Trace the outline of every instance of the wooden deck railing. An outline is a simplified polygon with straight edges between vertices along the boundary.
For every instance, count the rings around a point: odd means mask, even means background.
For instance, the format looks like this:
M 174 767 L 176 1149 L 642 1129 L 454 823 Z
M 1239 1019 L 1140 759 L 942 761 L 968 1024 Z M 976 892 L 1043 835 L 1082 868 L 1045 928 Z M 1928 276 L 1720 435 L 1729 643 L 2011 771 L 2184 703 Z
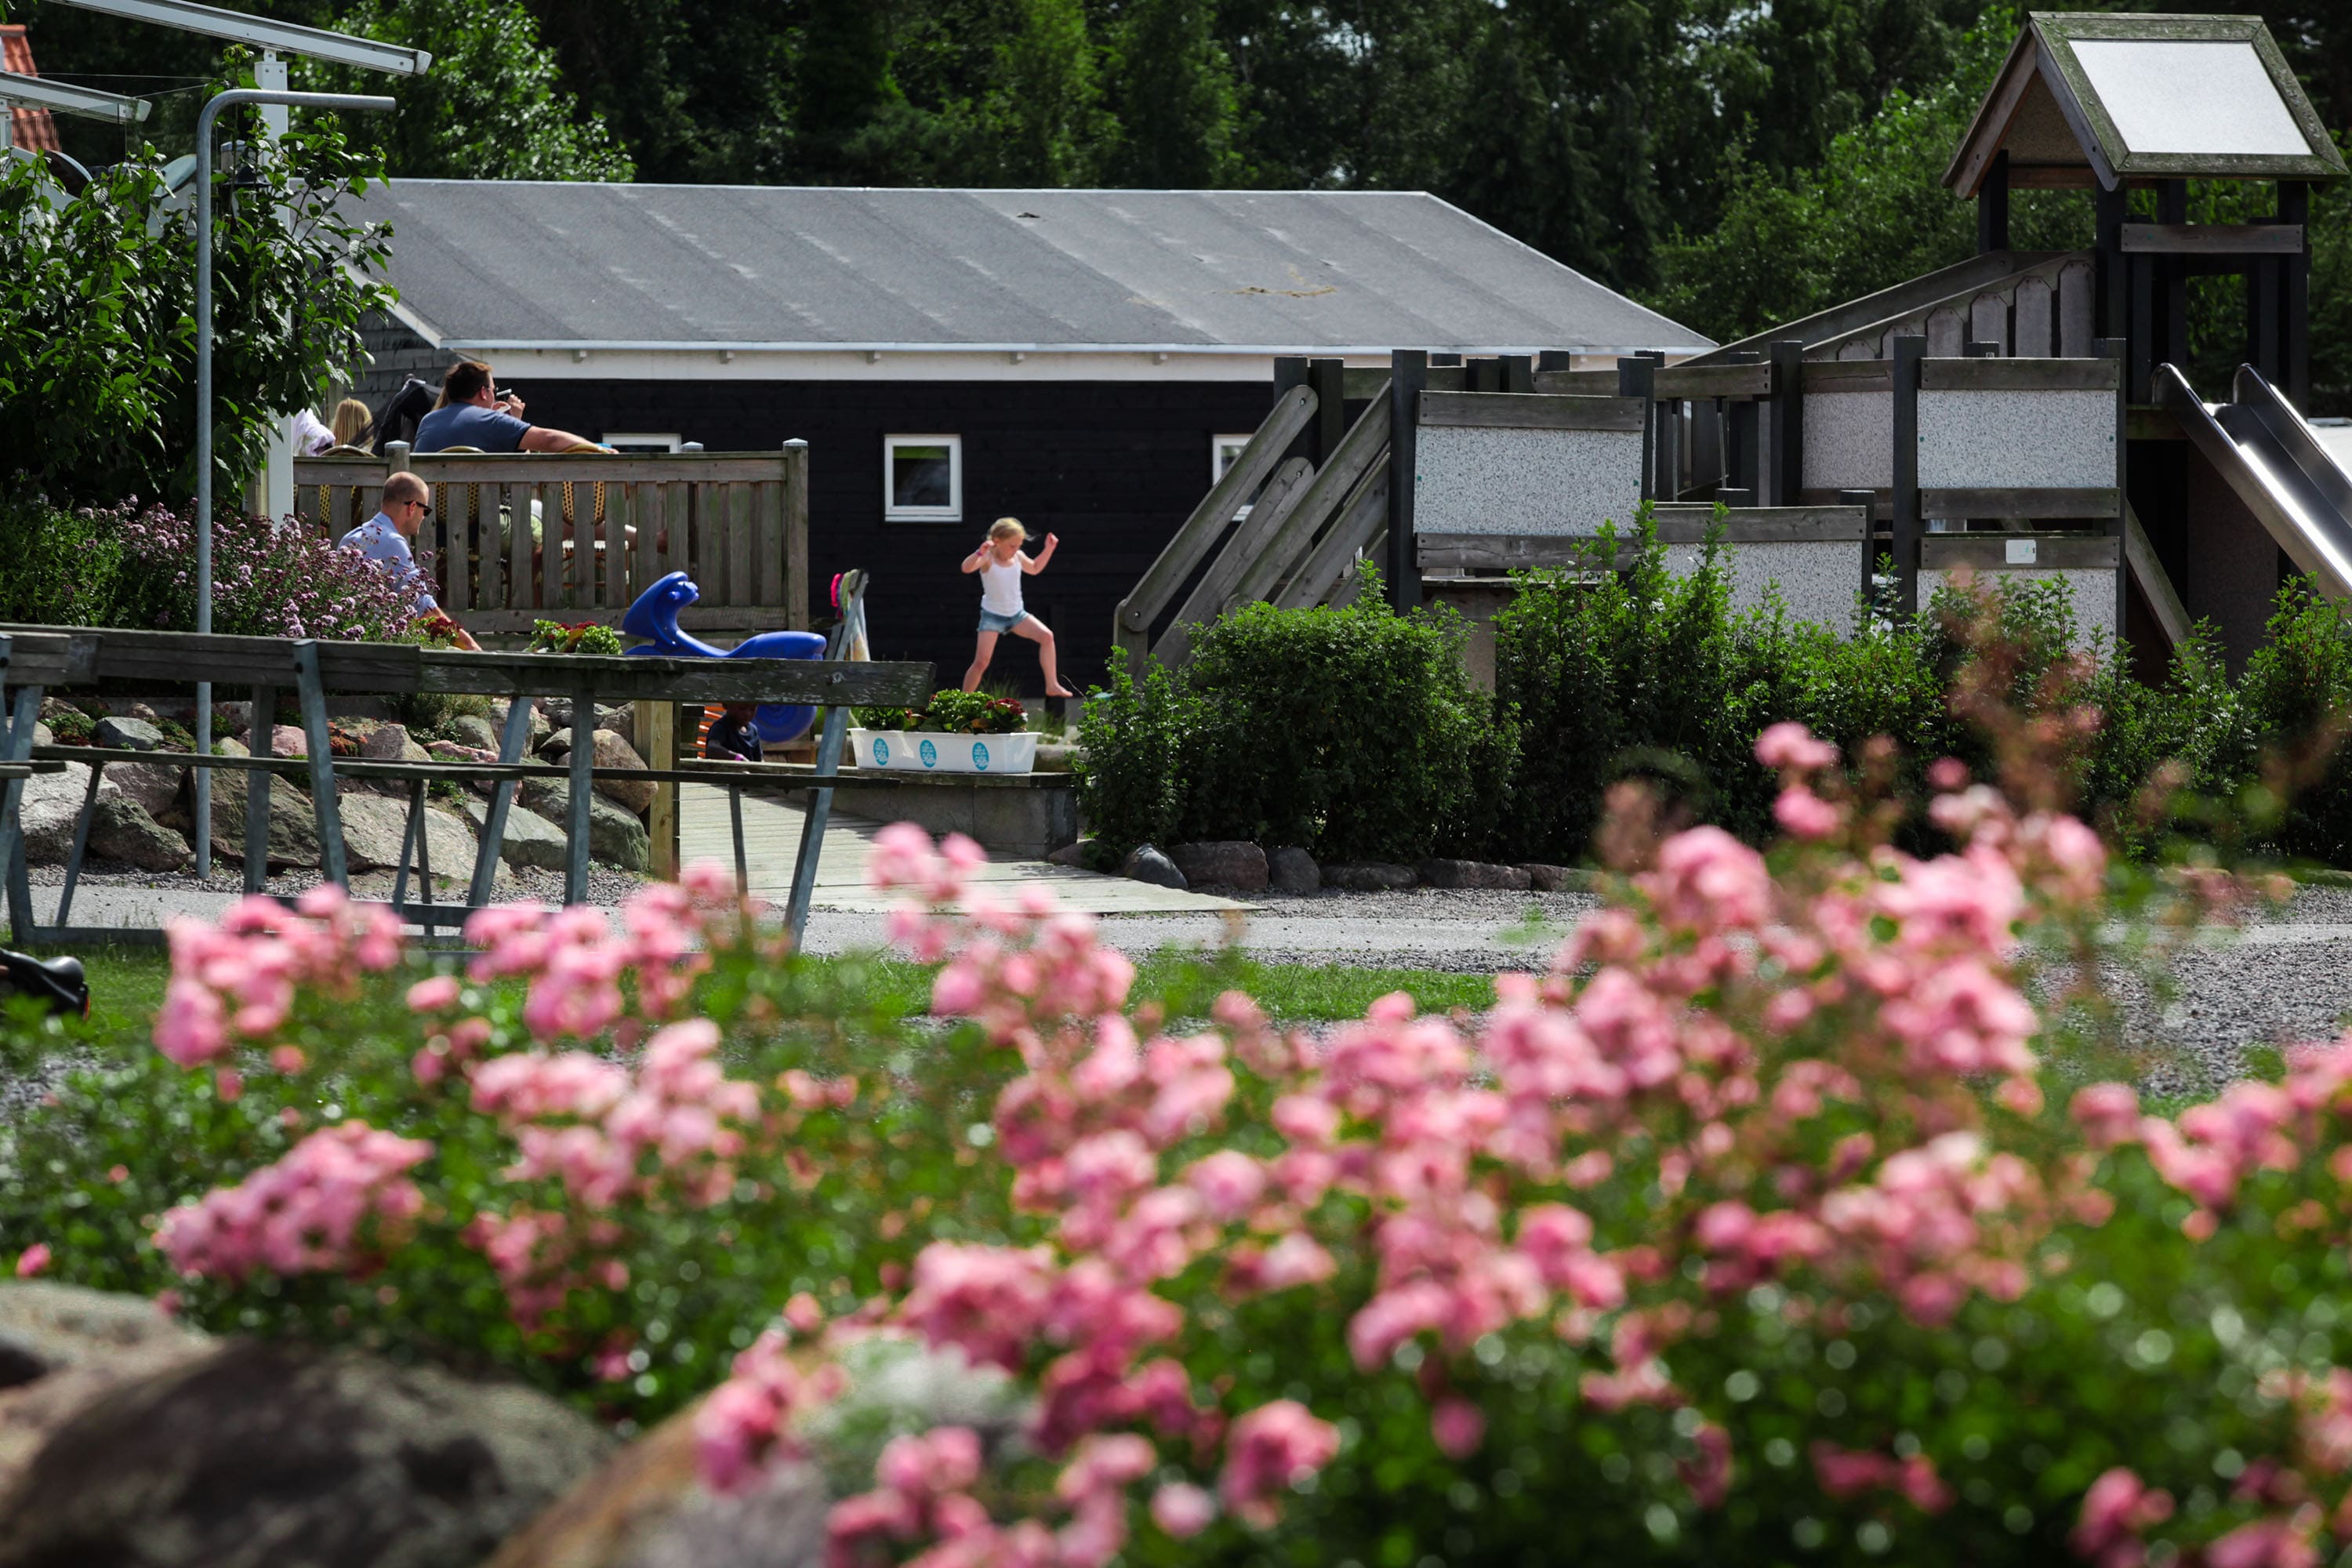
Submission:
M 296 460 L 297 513 L 335 537 L 376 513 L 385 477 L 399 467 L 414 471 L 432 487 L 434 510 L 420 536 L 443 609 L 477 634 L 525 631 L 539 618 L 615 623 L 643 589 L 670 571 L 686 570 L 700 588 L 701 599 L 680 620 L 698 631 L 805 629 L 809 615 L 807 445 L 795 439 L 775 453 L 688 453 L 647 455 L 408 454 L 394 443 L 389 458 L 335 454 Z

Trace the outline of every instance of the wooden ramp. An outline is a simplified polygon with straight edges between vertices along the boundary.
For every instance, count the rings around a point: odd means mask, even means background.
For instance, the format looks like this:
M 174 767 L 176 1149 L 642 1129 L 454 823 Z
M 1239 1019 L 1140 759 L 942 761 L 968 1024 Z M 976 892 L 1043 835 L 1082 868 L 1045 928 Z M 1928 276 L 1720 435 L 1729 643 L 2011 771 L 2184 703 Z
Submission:
M 1033 860 L 993 860 L 973 879 L 1009 901 L 1027 883 L 1050 887 L 1065 909 L 1092 914 L 1155 914 L 1212 912 L 1249 907 L 1226 899 L 1173 889 Z M 874 837 L 883 825 L 834 810 L 822 849 L 811 908 L 836 911 L 881 911 L 897 900 L 866 887 L 866 875 Z M 804 816 L 802 806 L 787 798 L 764 797 L 746 791 L 742 805 L 749 890 L 779 905 L 787 898 Z M 731 865 L 732 851 L 727 791 L 710 785 L 689 784 L 678 786 L 681 862 L 708 859 Z

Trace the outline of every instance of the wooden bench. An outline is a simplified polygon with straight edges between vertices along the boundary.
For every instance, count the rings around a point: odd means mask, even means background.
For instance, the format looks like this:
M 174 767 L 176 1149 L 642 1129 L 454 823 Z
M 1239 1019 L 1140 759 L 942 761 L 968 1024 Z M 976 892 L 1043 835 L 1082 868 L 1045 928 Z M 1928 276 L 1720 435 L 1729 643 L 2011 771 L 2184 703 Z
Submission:
M 852 705 L 919 703 L 930 691 L 929 664 L 523 655 L 367 644 L 100 628 L 0 626 L 0 687 L 10 693 L 9 720 L 0 736 L 0 765 L 47 772 L 71 760 L 92 766 L 58 921 L 47 929 L 35 922 L 18 825 L 24 778 L 0 773 L 0 859 L 16 941 L 124 940 L 126 932 L 70 928 L 70 898 L 104 766 L 114 763 L 161 763 L 194 769 L 199 837 L 207 835 L 211 772 L 226 768 L 249 773 L 244 877 L 247 891 L 259 891 L 266 873 L 268 781 L 280 774 L 307 777 L 311 789 L 325 878 L 349 888 L 336 786 L 339 778 L 402 781 L 410 785 L 406 838 L 390 906 L 405 921 L 431 927 L 462 925 L 467 911 L 488 903 L 516 785 L 528 777 L 568 779 L 566 902 L 585 896 L 591 796 L 597 778 L 656 783 L 718 782 L 707 769 L 596 769 L 593 746 L 575 742 L 562 765 L 525 762 L 533 697 L 562 697 L 591 716 L 597 700 L 665 703 L 751 702 L 824 705 L 826 716 L 812 778 L 759 782 L 813 795 L 785 917 L 796 938 L 803 929 Z M 33 726 L 47 691 L 105 680 L 248 687 L 260 738 L 284 689 L 295 691 L 305 736 L 306 757 L 236 756 L 32 745 Z M 336 758 L 330 748 L 329 695 L 473 694 L 510 700 L 497 763 L 401 762 Z M 492 788 L 465 906 L 435 905 L 422 816 L 428 784 L 486 782 Z M 422 904 L 405 899 L 410 848 L 425 871 Z

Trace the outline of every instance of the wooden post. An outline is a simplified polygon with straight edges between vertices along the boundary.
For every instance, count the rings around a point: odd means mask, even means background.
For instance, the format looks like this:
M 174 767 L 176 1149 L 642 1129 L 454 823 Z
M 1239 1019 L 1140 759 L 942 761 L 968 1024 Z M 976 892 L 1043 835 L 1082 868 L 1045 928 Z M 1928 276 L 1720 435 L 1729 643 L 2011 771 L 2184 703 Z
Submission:
M 2119 501 L 2116 516 L 2105 521 L 2101 531 L 2118 540 L 2115 611 L 2117 637 L 2123 637 L 2128 604 L 2128 570 L 2121 545 L 2129 509 L 2127 489 L 2128 413 L 2133 393 L 2127 374 L 2120 377 L 2116 396 L 2114 443 L 2116 456 L 2115 484 Z M 2120 362 L 2126 359 L 2127 345 L 2112 339 L 2099 339 L 2093 345 L 2096 356 Z M 2147 388 L 2138 390 L 2145 395 Z
M 1509 393 L 1530 394 L 1534 391 L 1532 380 L 1533 368 L 1530 357 L 1527 355 L 1504 355 L 1498 361 L 1502 380 L 1502 390 Z
M 1465 391 L 1480 393 L 1498 393 L 1503 390 L 1499 364 L 1493 358 L 1478 358 L 1465 362 Z
M 322 878 L 349 892 L 349 882 L 344 845 L 340 825 L 340 809 L 316 640 L 305 638 L 295 643 L 293 652 L 299 705 L 314 799 L 313 805 L 322 859 Z
M 1920 362 L 1925 356 L 1927 340 L 1922 335 L 1897 335 L 1893 342 L 1892 379 L 1893 510 L 1890 537 L 1896 580 L 1898 608 L 1906 615 L 1916 614 L 1921 537 L 1923 532 L 1918 480 Z
M 1770 442 L 1772 447 L 1770 504 L 1778 506 L 1801 505 L 1803 461 L 1803 342 L 1792 340 L 1775 342 L 1769 351 L 1773 370 Z
M 1617 363 L 1620 396 L 1642 399 L 1643 417 L 1640 500 L 1656 500 L 1657 436 L 1659 406 L 1653 397 L 1656 363 L 1643 356 L 1621 358 Z
M 567 849 L 565 905 L 577 905 L 585 901 L 590 849 L 595 705 L 593 687 L 583 679 L 571 692 L 572 743 L 567 754 L 568 773 Z
M 1656 470 L 1650 493 L 1659 502 L 1673 503 L 1680 499 L 1682 451 L 1679 401 L 1654 402 L 1649 419 L 1654 429 L 1654 449 Z M 1664 355 L 1662 351 L 1644 351 L 1638 356 L 1649 362 L 1654 370 L 1664 366 Z
M 679 874 L 679 784 L 673 781 L 656 784 L 647 819 L 651 841 L 651 871 L 657 879 L 675 881 Z M 634 728 L 640 751 L 649 769 L 656 771 L 674 770 L 677 767 L 677 706 L 675 702 L 640 700 L 634 704 Z
M 1752 497 L 1760 491 L 1759 473 L 1760 457 L 1759 404 L 1754 399 L 1726 399 L 1723 405 L 1726 448 L 1725 470 L 1729 488 L 1743 489 Z M 1738 351 L 1727 356 L 1727 363 L 1759 363 L 1763 356 L 1757 351 Z
M 2004 251 L 2011 247 L 2009 154 L 2005 148 L 1994 154 L 1978 195 L 1978 239 L 1979 253 Z
M 245 854 L 243 870 L 244 891 L 249 895 L 261 893 L 267 879 L 267 850 L 272 774 L 268 769 L 257 769 L 247 774 Z M 248 742 L 256 755 L 272 755 L 277 697 L 275 688 L 257 686 L 250 689 Z
M 512 778 L 495 780 L 485 816 L 467 900 L 469 907 L 479 908 L 488 903 L 502 853 L 504 830 L 518 785 Z M 517 694 L 510 698 L 498 759 L 501 764 L 511 765 L 524 762 L 534 701 L 530 696 Z
M 2128 213 L 2128 193 L 2121 187 L 2113 190 L 2095 188 L 2094 334 L 2097 336 L 2118 337 L 2126 335 L 2127 320 L 2126 258 L 2122 250 L 2122 233 Z
M 783 443 L 785 475 L 783 489 L 784 605 L 787 629 L 806 631 L 811 619 L 811 591 L 808 529 L 809 520 L 809 448 L 805 439 L 795 438 Z
M 2304 239 L 2298 253 L 2281 258 L 2282 284 L 2281 317 L 2283 380 L 2281 389 L 2298 413 L 2307 414 L 2309 382 L 2309 289 L 2312 262 L 2309 183 L 2299 181 L 2282 181 L 2279 185 L 2278 210 L 2281 222 L 2299 226 Z
M 1862 542 L 1861 589 L 1864 604 L 1874 606 L 1876 601 L 1875 584 L 1876 551 L 1875 493 L 1873 489 L 1840 489 L 1837 502 L 1842 506 L 1859 506 L 1863 511 L 1864 526 Z
M 1548 373 L 1573 371 L 1574 366 L 1572 351 L 1558 350 L 1540 351 L 1537 358 L 1535 367 L 1536 371 Z
M 2179 256 L 2158 258 L 2158 285 L 2162 331 L 2150 363 L 2170 363 L 2186 367 L 2189 358 L 2188 316 L 2189 288 L 2186 258 Z M 2158 188 L 2158 221 L 2162 224 L 2171 225 L 2187 223 L 2187 181 L 2167 179 Z M 2148 393 L 2143 385 L 2142 396 Z
M 1308 460 L 1318 469 L 1328 461 L 1347 431 L 1344 384 L 1345 361 L 1338 358 L 1319 358 L 1307 362 L 1306 381 L 1318 398 L 1315 415 L 1307 433 Z
M 1391 605 L 1401 614 L 1421 603 L 1419 571 L 1414 534 L 1414 495 L 1417 474 L 1417 428 L 1419 399 L 1433 356 L 1423 351 L 1398 350 L 1391 354 L 1390 470 L 1386 559 L 1384 563 Z
M 1284 395 L 1295 389 L 1308 385 L 1309 362 L 1306 356 L 1282 355 L 1273 359 L 1272 386 L 1275 402 L 1278 405 Z M 1316 461 L 1313 450 L 1315 429 L 1311 422 L 1295 437 L 1284 454 L 1285 460 L 1291 457 L 1304 457 L 1311 463 Z

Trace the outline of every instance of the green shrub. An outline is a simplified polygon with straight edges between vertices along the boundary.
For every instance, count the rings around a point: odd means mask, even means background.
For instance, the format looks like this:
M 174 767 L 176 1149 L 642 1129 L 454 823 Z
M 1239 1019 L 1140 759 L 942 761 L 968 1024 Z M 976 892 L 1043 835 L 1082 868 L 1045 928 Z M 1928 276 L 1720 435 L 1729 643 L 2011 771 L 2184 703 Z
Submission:
M 2290 799 L 2274 831 L 2277 850 L 2340 867 L 2352 862 L 2352 759 L 2343 743 L 2352 719 L 2352 642 L 2342 610 L 2323 598 L 2310 579 L 2300 577 L 2282 587 L 2265 645 L 2249 659 L 2241 689 L 2248 721 L 2273 758 L 2269 793 Z
M 58 508 L 38 494 L 18 494 L 0 501 L 0 621 L 23 624 L 100 626 L 119 623 L 122 608 L 123 542 L 110 514 Z
M 1099 839 L 1116 849 L 1148 841 L 1240 838 L 1308 848 L 1322 859 L 1413 860 L 1436 852 L 1483 853 L 1497 834 L 1507 809 L 1517 726 L 1465 674 L 1460 655 L 1467 629 L 1448 607 L 1400 617 L 1369 594 L 1349 607 L 1285 610 L 1262 604 L 1244 606 L 1196 633 L 1190 665 L 1174 674 L 1151 664 L 1139 680 L 1116 669 L 1108 695 L 1089 705 L 1082 728 L 1081 807 Z
M 1175 676 L 1156 660 L 1146 659 L 1139 674 L 1131 674 L 1123 661 L 1114 660 L 1108 675 L 1108 689 L 1086 702 L 1079 722 L 1079 748 L 1071 760 L 1080 808 L 1099 847 L 1118 854 L 1140 843 L 1174 843 L 1186 795 L 1186 770 L 1192 755 L 1200 707 Z
M 1843 746 L 1885 732 L 1907 742 L 1932 726 L 1942 699 L 1917 632 L 1864 622 L 1848 642 L 1827 629 L 1790 620 L 1777 601 L 1742 613 L 1731 609 L 1727 550 L 1712 531 L 1690 573 L 1672 571 L 1645 503 L 1628 538 L 1633 556 L 1622 571 L 1612 567 L 1621 536 L 1605 526 L 1583 571 L 1526 574 L 1514 602 L 1496 617 L 1497 700 L 1518 712 L 1521 731 L 1510 849 L 1512 857 L 1574 861 L 1583 858 L 1609 786 L 1628 776 L 1644 776 L 1682 810 L 1755 841 L 1769 832 L 1775 782 L 1752 758 L 1755 736 L 1770 722 L 1797 718 Z

